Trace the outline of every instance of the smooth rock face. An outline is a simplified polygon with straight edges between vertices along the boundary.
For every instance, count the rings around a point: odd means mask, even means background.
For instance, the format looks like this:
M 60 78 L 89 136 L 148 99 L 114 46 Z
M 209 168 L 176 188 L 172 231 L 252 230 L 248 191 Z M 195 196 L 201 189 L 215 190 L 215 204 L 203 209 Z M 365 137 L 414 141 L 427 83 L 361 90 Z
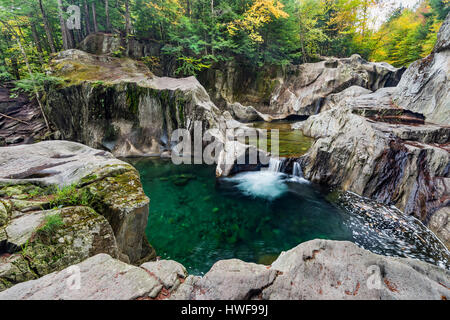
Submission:
M 422 262 L 410 259 L 386 257 L 374 254 L 359 248 L 354 243 L 322 240 L 312 240 L 281 254 L 279 258 L 272 264 L 271 269 L 277 270 L 279 274 L 271 286 L 262 291 L 262 299 L 405 299 L 441 299 L 448 298 L 450 291 L 448 287 L 450 273 L 444 269 Z
M 34 144 L 0 148 L 0 185 L 32 185 L 49 187 L 53 186 L 62 187 L 75 185 L 80 189 L 87 189 L 96 200 L 92 204 L 94 210 L 106 218 L 113 231 L 121 254 L 125 255 L 124 259 L 133 262 L 139 261 L 146 246 L 145 229 L 147 224 L 149 199 L 143 191 L 138 172 L 130 165 L 113 157 L 109 152 L 93 149 L 78 143 L 65 141 L 47 141 Z M 24 200 L 13 199 L 14 205 L 19 210 L 36 211 L 16 219 L 27 219 L 27 223 L 16 222 L 14 218 L 7 228 L 18 231 L 10 234 L 17 234 L 17 243 L 19 247 L 39 223 L 40 218 L 32 223 L 32 216 L 40 217 L 40 205 L 48 205 L 48 199 L 42 203 L 30 203 Z M 12 187 L 7 187 L 5 192 L 9 193 L 13 192 Z M 31 197 L 25 191 L 22 196 Z
M 339 92 L 351 86 L 359 86 L 373 91 L 386 86 L 394 86 L 399 80 L 403 70 L 395 68 L 386 63 L 370 63 L 364 60 L 358 55 L 354 55 L 349 58 L 337 59 L 330 58 L 330 59 L 316 63 L 309 63 L 291 67 L 283 84 L 274 90 L 271 98 L 270 109 L 279 114 L 286 115 L 311 115 L 319 113 L 324 99 L 330 94 Z
M 432 54 L 411 64 L 404 74 L 398 86 L 398 93 L 395 101 L 400 107 L 424 114 L 427 121 L 449 126 L 450 122 L 450 21 L 450 15 L 448 15 L 441 28 L 438 34 L 438 39 Z
M 225 299 L 230 300 L 253 299 L 416 299 L 449 299 L 450 274 L 447 270 L 416 260 L 381 256 L 369 252 L 348 241 L 313 240 L 301 244 L 287 252 L 283 252 L 271 266 L 258 265 L 234 259 L 218 261 L 204 277 L 191 276 L 187 277 L 184 268 L 175 262 L 162 260 L 157 262 L 144 264 L 140 268 L 128 265 L 103 254 L 88 259 L 72 268 L 50 274 L 39 279 L 22 283 L 0 293 L 0 299 L 200 299 Z M 67 283 L 78 267 L 80 271 L 80 290 L 71 290 Z
M 311 117 L 302 124 L 302 129 L 305 135 L 317 138 L 308 153 L 303 158 L 305 177 L 311 181 L 341 188 L 389 204 L 394 204 L 406 214 L 413 214 L 426 223 L 434 211 L 448 203 L 449 192 L 444 186 L 450 178 L 448 170 L 450 155 L 446 145 L 450 140 L 449 128 L 432 125 L 406 125 L 373 120 L 369 117 L 358 115 L 368 112 L 372 115 L 374 111 L 381 116 L 393 110 L 380 108 L 354 109 L 350 107 L 338 107 Z M 401 110 L 395 108 L 394 111 L 402 115 Z M 396 120 L 395 117 L 388 120 Z
M 147 263 L 140 267 L 132 266 L 117 260 L 106 254 L 99 254 L 62 271 L 49 274 L 39 279 L 22 283 L 10 289 L 0 293 L 0 300 L 37 300 L 41 299 L 58 300 L 72 300 L 76 299 L 87 300 L 121 300 L 144 299 L 165 299 L 169 297 L 172 291 L 176 289 L 184 278 L 186 271 L 181 265 L 173 261 L 162 260 L 151 264 Z
M 140 156 L 159 155 L 173 146 L 170 140 L 172 133 L 175 129 L 182 128 L 192 131 L 196 120 L 202 122 L 202 129 L 218 128 L 219 110 L 210 100 L 205 90 L 194 77 L 179 79 L 154 76 L 143 63 L 126 58 L 120 59 L 107 56 L 95 56 L 79 50 L 68 50 L 59 53 L 52 63 L 54 73 L 68 81 L 63 86 L 51 85 L 47 88 L 46 111 L 50 120 L 58 129 L 64 139 L 80 142 L 96 148 L 108 149 L 116 156 Z

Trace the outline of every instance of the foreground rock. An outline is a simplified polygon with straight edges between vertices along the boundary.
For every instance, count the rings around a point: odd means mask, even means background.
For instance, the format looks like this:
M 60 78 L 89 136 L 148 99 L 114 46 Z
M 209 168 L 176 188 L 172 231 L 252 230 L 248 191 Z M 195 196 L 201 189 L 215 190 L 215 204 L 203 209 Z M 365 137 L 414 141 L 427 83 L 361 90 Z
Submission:
M 171 291 L 176 289 L 185 276 L 185 269 L 180 265 L 171 261 L 160 261 L 159 265 L 165 267 L 165 273 L 161 273 L 156 265 L 144 265 L 140 267 L 132 266 L 112 258 L 105 254 L 99 254 L 71 268 L 47 275 L 39 279 L 20 284 L 0 294 L 0 299 L 53 300 L 70 300 L 74 299 L 91 300 L 109 300 L 152 299 L 163 298 L 169 296 Z M 79 281 L 75 276 L 80 275 Z
M 149 200 L 143 191 L 137 171 L 130 165 L 113 157 L 110 153 L 90 148 L 78 143 L 63 141 L 45 141 L 37 144 L 0 148 L 0 290 L 24 280 L 35 278 L 79 262 L 98 253 L 106 253 L 127 262 L 135 263 L 154 257 L 154 252 L 145 237 L 145 229 L 147 224 Z
M 187 276 L 185 269 L 180 265 L 172 261 L 161 261 L 145 264 L 139 268 L 127 265 L 103 254 L 91 258 L 77 265 L 80 271 L 80 289 L 71 289 L 73 268 L 50 274 L 40 279 L 22 283 L 0 293 L 0 299 L 199 299 L 293 299 L 434 299 L 438 300 L 450 298 L 450 273 L 444 269 L 416 260 L 380 256 L 361 249 L 349 242 L 318 240 L 311 240 L 281 254 L 279 258 L 270 266 L 259 265 L 234 259 L 218 261 L 204 277 Z
M 438 34 L 438 38 L 433 52 L 428 56 L 411 64 L 403 76 L 398 86 L 398 92 L 395 101 L 400 107 L 424 114 L 427 120 L 431 122 L 446 125 L 450 125 L 450 48 L 449 44 L 450 34 L 450 13 L 443 24 Z

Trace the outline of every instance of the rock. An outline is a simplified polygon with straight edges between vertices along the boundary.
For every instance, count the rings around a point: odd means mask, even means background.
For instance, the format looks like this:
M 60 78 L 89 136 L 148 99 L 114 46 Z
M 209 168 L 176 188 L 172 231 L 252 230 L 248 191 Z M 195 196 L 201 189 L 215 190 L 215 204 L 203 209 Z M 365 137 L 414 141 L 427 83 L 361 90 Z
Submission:
M 0 228 L 8 222 L 9 218 L 9 211 L 7 207 L 3 201 L 0 201 Z
M 357 55 L 354 55 L 349 58 L 337 59 L 331 58 L 325 61 L 314 63 L 308 63 L 291 67 L 285 80 L 280 86 L 275 89 L 271 99 L 270 109 L 279 114 L 286 115 L 312 115 L 320 112 L 323 101 L 326 97 L 333 93 L 337 93 L 352 86 L 359 86 L 373 91 L 386 86 L 396 86 L 404 69 L 397 69 L 385 63 L 375 63 L 367 62 Z
M 182 282 L 187 276 L 187 272 L 184 266 L 175 261 L 171 260 L 159 260 L 145 263 L 140 266 L 149 272 L 154 276 L 159 279 L 163 286 L 171 292 L 177 289 Z
M 448 287 L 450 272 L 435 266 L 416 260 L 401 258 L 386 257 L 374 254 L 359 248 L 354 243 L 343 241 L 313 240 L 304 243 L 286 252 L 281 253 L 280 257 L 272 264 L 271 269 L 277 270 L 279 274 L 271 285 L 262 292 L 262 299 L 288 299 L 292 300 L 305 299 L 372 299 L 377 300 L 384 299 L 434 299 L 439 300 L 448 298 L 450 294 Z
M 193 290 L 188 298 L 196 300 L 216 300 L 220 299 L 227 300 L 237 300 L 250 299 L 260 294 L 264 288 L 272 284 L 276 276 L 277 271 L 269 269 L 265 266 L 251 263 L 247 263 L 237 259 L 221 260 L 214 264 L 210 271 L 197 281 L 195 283 Z
M 450 49 L 450 13 L 449 13 L 443 23 L 438 33 L 437 38 L 437 39 L 433 52 L 438 53 Z
M 49 274 L 39 279 L 21 283 L 6 291 L 0 292 L 0 299 L 15 300 L 39 300 L 43 299 L 50 300 L 72 300 L 76 299 L 91 300 L 104 300 L 135 299 L 142 297 L 155 296 L 161 290 L 161 286 L 158 280 L 151 276 L 144 270 L 138 267 L 132 266 L 116 260 L 105 254 L 99 254 L 67 269 Z M 80 277 L 79 282 L 74 278 L 78 273 Z
M 380 256 L 360 248 L 354 244 L 346 241 L 313 240 L 301 244 L 291 250 L 284 252 L 269 266 L 248 263 L 235 259 L 218 261 L 204 277 L 192 276 L 186 277 L 186 270 L 176 262 L 164 260 L 152 263 L 147 263 L 138 268 L 116 260 L 105 254 L 96 255 L 70 268 L 47 275 L 39 279 L 21 283 L 0 293 L 0 299 L 150 299 L 195 299 L 199 300 L 214 299 L 232 300 L 253 299 L 285 299 L 289 300 L 310 299 L 424 299 L 446 300 L 450 296 L 449 283 L 450 275 L 449 271 L 418 260 Z M 80 271 L 80 289 L 69 286 L 76 270 Z
M 434 125 L 402 124 L 404 111 L 396 109 L 369 107 L 356 109 L 349 106 L 331 109 L 309 118 L 301 125 L 305 135 L 317 138 L 309 151 L 303 158 L 303 171 L 306 178 L 314 182 L 342 188 L 387 204 L 394 204 L 406 214 L 413 214 L 426 223 L 435 210 L 446 205 L 449 194 L 447 189 L 439 186 L 449 179 L 448 165 L 450 158 L 448 147 L 450 128 Z M 383 115 L 392 112 L 401 116 L 386 119 Z M 378 113 L 382 116 L 378 119 L 372 117 Z M 373 102 L 376 106 L 378 100 L 374 98 Z
M 127 37 L 127 41 L 116 34 L 111 34 L 99 32 L 91 33 L 78 45 L 79 49 L 92 54 L 98 55 L 121 56 L 126 56 L 135 59 L 139 59 L 148 56 L 160 57 L 162 45 L 156 41 L 148 40 L 144 42 L 137 39 L 132 36 Z
M 354 85 L 338 93 L 331 94 L 326 97 L 323 103 L 321 108 L 321 112 L 328 110 L 334 107 L 339 106 L 340 103 L 344 101 L 347 102 L 351 100 L 356 97 L 363 95 L 372 93 L 372 91 L 362 87 Z
M 450 124 L 450 65 L 448 62 L 450 59 L 450 15 L 448 15 L 441 28 L 438 34 L 438 39 L 432 54 L 411 64 L 404 74 L 398 86 L 398 92 L 395 101 L 400 107 L 424 114 L 427 121 L 444 125 Z
M 2 252 L 12 255 L 0 260 L 0 284 L 3 284 L 3 289 L 19 282 L 39 277 L 55 271 L 61 270 L 71 265 L 82 261 L 91 256 L 101 253 L 106 253 L 118 258 L 118 250 L 113 231 L 107 220 L 92 209 L 87 207 L 68 207 L 61 209 L 38 211 L 23 215 L 11 220 L 4 229 L 6 233 Z M 51 225 L 49 217 L 56 217 L 60 218 L 60 223 Z
M 46 111 L 50 120 L 61 133 L 62 138 L 83 143 L 96 148 L 106 148 L 116 156 L 143 156 L 158 155 L 172 148 L 171 136 L 174 129 L 183 128 L 193 131 L 195 121 L 201 121 L 203 131 L 219 127 L 220 113 L 218 109 L 210 100 L 206 91 L 194 77 L 179 79 L 154 76 L 144 64 L 127 58 L 122 59 L 106 56 L 95 56 L 79 50 L 68 50 L 59 53 L 52 63 L 54 74 L 67 80 L 63 86 L 48 85 L 47 89 Z
M 432 216 L 429 223 L 429 227 L 444 243 L 449 249 L 450 247 L 450 207 L 443 207 L 435 212 Z
M 260 115 L 260 114 L 254 107 L 250 106 L 244 106 L 238 102 L 234 102 L 236 103 L 229 104 L 227 108 L 228 109 L 233 112 L 235 119 L 245 122 L 250 122 L 260 120 L 264 120 L 263 116 Z
M 348 96 L 358 95 L 362 93 L 357 87 L 372 91 L 385 87 L 393 87 L 397 85 L 404 71 L 404 68 L 396 68 L 384 62 L 379 63 L 367 62 L 358 55 L 354 55 L 349 58 L 338 59 L 325 57 L 323 61 L 298 65 L 291 65 L 282 70 L 266 69 L 268 70 L 245 71 L 237 66 L 228 64 L 218 69 L 213 68 L 199 77 L 208 89 L 215 102 L 221 105 L 233 107 L 237 102 L 255 107 L 256 111 L 266 115 L 268 119 L 282 119 L 292 116 L 306 116 L 315 114 L 321 111 L 322 106 L 330 103 L 326 98 L 333 94 L 337 94 L 353 86 L 352 93 L 347 91 Z M 326 105 L 325 110 L 331 107 Z
M 65 141 L 46 141 L 34 144 L 9 147 L 0 149 L 0 185 L 6 185 L 6 192 L 14 192 L 8 185 L 15 185 L 15 192 L 24 193 L 29 197 L 31 192 L 28 187 L 19 187 L 30 185 L 34 188 L 41 185 L 46 192 L 57 186 L 61 188 L 73 185 L 79 189 L 87 190 L 93 199 L 91 205 L 95 211 L 104 216 L 113 230 L 119 249 L 133 263 L 142 259 L 143 246 L 147 245 L 143 240 L 147 223 L 149 199 L 143 191 L 138 172 L 129 164 L 116 159 L 108 152 L 93 149 L 78 143 Z M 23 201 L 24 203 L 15 210 L 28 210 L 27 207 L 33 209 L 38 202 Z M 17 205 L 18 200 L 11 200 Z M 27 224 L 34 225 L 28 220 Z

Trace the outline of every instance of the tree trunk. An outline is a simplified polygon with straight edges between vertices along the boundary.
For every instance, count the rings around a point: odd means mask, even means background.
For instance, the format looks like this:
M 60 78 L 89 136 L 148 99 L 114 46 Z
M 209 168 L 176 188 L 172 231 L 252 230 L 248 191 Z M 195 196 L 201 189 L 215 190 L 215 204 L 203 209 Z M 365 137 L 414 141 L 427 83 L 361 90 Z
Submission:
M 41 65 L 45 64 L 44 63 L 43 56 L 43 52 L 42 48 L 38 35 L 36 28 L 36 26 L 33 20 L 32 21 L 30 16 L 30 23 L 32 34 L 33 39 L 35 43 L 38 53 L 38 57 Z
M 58 13 L 60 24 L 62 36 L 63 44 L 63 48 L 64 50 L 68 50 L 70 48 L 69 39 L 69 35 L 68 31 L 66 27 L 65 21 L 63 15 L 63 11 L 62 0 L 57 0 L 58 8 Z
M 88 7 L 87 2 L 88 1 L 84 0 L 84 6 L 85 16 L 85 20 L 87 32 L 87 34 L 89 34 L 91 33 L 91 29 L 89 15 L 89 11 Z
M 94 32 L 98 32 L 98 27 L 97 23 L 96 12 L 95 4 L 93 1 L 91 4 L 93 20 Z
M 56 50 L 54 44 L 54 40 L 52 34 L 47 17 L 43 7 L 42 0 L 39 0 L 39 4 L 41 13 L 43 18 L 45 32 L 46 34 L 49 47 L 50 47 L 51 53 L 56 53 Z
M 105 0 L 105 7 L 106 23 L 106 32 L 111 32 L 111 28 L 109 12 L 109 1 L 107 0 Z
M 128 37 L 130 35 L 131 31 L 131 21 L 129 9 L 129 0 L 125 0 L 125 6 L 126 14 L 125 12 L 126 31 L 125 29 L 126 37 Z

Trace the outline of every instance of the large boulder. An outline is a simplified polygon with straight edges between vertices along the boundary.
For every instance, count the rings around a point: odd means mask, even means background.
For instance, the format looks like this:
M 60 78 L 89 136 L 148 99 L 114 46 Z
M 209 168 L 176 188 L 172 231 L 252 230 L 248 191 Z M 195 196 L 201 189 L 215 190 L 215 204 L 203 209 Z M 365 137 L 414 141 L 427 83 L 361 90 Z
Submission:
M 34 234 L 45 217 L 52 214 L 54 208 L 62 208 L 60 214 L 65 225 L 64 215 L 76 217 L 78 213 L 83 213 L 86 217 L 80 221 L 80 228 L 89 228 L 90 232 L 104 234 L 103 230 L 111 230 L 110 243 L 102 243 L 97 237 L 83 247 L 94 246 L 96 250 L 87 250 L 76 259 L 82 259 L 100 252 L 108 253 L 128 262 L 137 263 L 144 259 L 150 259 L 154 253 L 145 236 L 145 230 L 148 218 L 149 200 L 142 188 L 138 173 L 134 167 L 113 157 L 109 152 L 93 149 L 78 143 L 65 141 L 47 141 L 30 145 L 25 145 L 1 148 L 0 153 L 0 220 L 0 236 L 5 229 L 6 238 L 2 243 L 2 250 L 10 254 L 19 252 L 27 243 L 34 243 Z M 89 237 L 78 231 L 72 238 L 83 237 L 88 241 Z M 70 260 L 59 266 L 60 269 L 77 261 Z M 78 230 L 70 224 L 77 224 L 76 220 L 67 224 L 73 230 Z M 49 242 L 59 241 L 59 237 Z M 70 211 L 67 207 L 73 207 Z M 114 249 L 118 252 L 113 254 Z M 94 221 L 92 226 L 90 220 Z
M 171 292 L 176 289 L 185 276 L 184 267 L 171 261 L 160 261 L 156 264 L 145 264 L 140 267 L 133 266 L 114 259 L 106 254 L 99 254 L 67 269 L 49 274 L 39 279 L 22 283 L 10 289 L 0 293 L 0 300 L 81 300 L 121 300 L 144 299 L 163 299 L 169 297 Z
M 340 59 L 332 58 L 316 63 L 308 63 L 290 67 L 287 77 L 281 85 L 275 89 L 272 95 L 270 105 L 271 114 L 278 114 L 281 118 L 290 115 L 312 115 L 320 112 L 324 99 L 331 94 L 340 92 L 352 86 L 359 86 L 374 91 L 380 88 L 395 86 L 398 82 L 404 70 L 395 68 L 386 63 L 377 63 L 367 62 L 358 55 L 353 55 L 349 58 Z
M 305 177 L 311 181 L 351 191 L 387 204 L 395 205 L 406 214 L 412 214 L 427 224 L 434 212 L 441 207 L 448 205 L 450 176 L 449 170 L 450 156 L 448 145 L 450 141 L 450 128 L 431 124 L 424 124 L 422 116 L 394 107 L 390 107 L 389 94 L 385 92 L 362 95 L 336 107 L 309 118 L 300 125 L 303 133 L 316 139 L 310 150 L 301 160 Z
M 398 92 L 395 101 L 400 107 L 424 114 L 427 121 L 444 125 L 449 125 L 450 121 L 450 47 L 449 43 L 450 35 L 450 13 L 443 24 L 439 32 L 436 45 L 432 53 L 428 56 L 411 64 L 404 74 L 398 86 Z
M 81 142 L 92 147 L 107 149 L 117 156 L 141 156 L 158 155 L 172 148 L 170 140 L 173 130 L 180 128 L 193 130 L 195 121 L 201 121 L 203 130 L 217 127 L 220 116 L 219 110 L 210 100 L 205 90 L 194 77 L 179 79 L 154 76 L 144 64 L 127 58 L 117 58 L 106 56 L 98 56 L 77 50 L 68 50 L 59 53 L 52 61 L 53 73 L 65 80 L 62 84 L 48 84 L 45 105 L 46 112 L 50 120 L 61 133 L 63 139 Z
M 13 204 L 12 209 L 14 215 L 3 229 L 5 233 L 4 237 L 0 236 L 1 253 L 0 258 L 0 291 L 20 282 L 37 278 L 80 262 L 99 253 L 106 253 L 116 258 L 120 257 L 113 231 L 106 218 L 100 215 L 90 208 L 81 206 L 69 207 L 58 209 L 21 213 Z
M 100 254 L 67 269 L 47 275 L 39 279 L 21 283 L 0 293 L 0 299 L 49 299 L 53 300 L 66 299 L 142 299 L 213 300 L 217 299 L 234 300 L 286 299 L 290 300 L 309 299 L 426 299 L 445 300 L 450 297 L 449 283 L 450 275 L 449 271 L 427 263 L 411 259 L 380 256 L 360 248 L 354 244 L 346 241 L 312 240 L 301 244 L 287 252 L 283 252 L 272 265 L 261 265 L 245 262 L 235 259 L 218 261 L 204 277 L 188 276 L 184 267 L 176 262 L 163 260 L 144 264 L 139 268 L 125 264 L 104 254 Z

